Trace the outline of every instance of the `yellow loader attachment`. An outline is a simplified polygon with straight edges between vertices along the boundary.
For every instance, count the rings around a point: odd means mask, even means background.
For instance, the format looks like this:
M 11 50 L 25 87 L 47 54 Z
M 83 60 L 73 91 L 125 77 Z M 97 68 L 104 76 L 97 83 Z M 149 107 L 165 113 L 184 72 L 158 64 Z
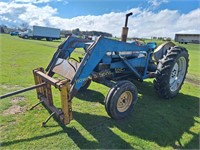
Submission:
M 43 68 L 33 69 L 34 80 L 35 78 L 35 84 L 38 85 L 44 83 L 45 83 L 44 86 L 43 86 L 36 88 L 37 96 L 39 100 L 39 102 L 38 104 L 42 103 L 48 110 L 52 112 L 52 117 L 55 113 L 55 115 L 64 125 L 69 124 L 69 123 L 72 119 L 72 104 L 70 99 L 69 101 L 69 94 L 68 96 L 69 91 L 70 83 L 69 85 L 69 80 L 58 80 L 51 77 L 44 73 L 44 69 Z M 59 90 L 60 91 L 61 103 L 61 110 L 60 110 L 54 106 L 52 92 L 51 86 L 52 87 L 53 86 Z M 51 118 L 48 118 L 46 122 L 43 123 L 43 125 L 47 124 L 45 123 Z M 36 104 L 35 106 L 37 106 Z

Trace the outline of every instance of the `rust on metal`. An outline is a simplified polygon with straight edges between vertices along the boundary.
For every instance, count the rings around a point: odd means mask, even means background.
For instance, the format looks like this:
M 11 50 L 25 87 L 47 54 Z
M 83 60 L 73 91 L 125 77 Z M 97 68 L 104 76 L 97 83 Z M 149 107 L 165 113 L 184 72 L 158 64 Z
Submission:
M 45 74 L 44 69 L 40 68 L 33 70 L 34 77 L 35 81 L 35 84 L 39 84 L 45 82 L 45 86 L 36 89 L 39 101 L 42 101 L 42 104 L 50 111 L 55 114 L 55 115 L 64 125 L 69 124 L 72 119 L 72 106 L 71 101 L 69 98 L 69 89 L 70 85 L 69 80 L 58 80 L 51 77 Z M 60 91 L 61 101 L 61 107 L 62 109 L 60 110 L 54 106 L 53 101 L 52 91 L 51 87 L 53 86 L 59 90 Z
M 72 80 L 74 76 L 80 65 L 80 63 L 71 61 L 67 61 L 63 59 L 59 58 L 56 63 L 55 66 L 52 71 L 55 73 L 60 75 L 70 80 Z
M 122 28 L 121 41 L 126 42 L 128 33 L 128 27 L 124 27 Z

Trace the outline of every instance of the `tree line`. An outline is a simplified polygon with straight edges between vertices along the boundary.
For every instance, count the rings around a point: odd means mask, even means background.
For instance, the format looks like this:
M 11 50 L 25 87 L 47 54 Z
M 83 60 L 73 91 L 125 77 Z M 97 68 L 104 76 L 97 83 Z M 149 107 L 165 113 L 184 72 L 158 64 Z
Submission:
M 112 37 L 112 34 L 106 32 L 98 31 L 82 31 L 78 28 L 77 28 L 73 30 L 62 30 L 61 33 L 62 35 L 66 35 L 73 34 L 77 36 L 100 36 L 101 35 L 107 37 Z
M 61 35 L 65 36 L 71 34 L 73 34 L 77 36 L 100 36 L 100 35 L 108 37 L 112 37 L 112 34 L 106 32 L 96 31 L 81 31 L 79 30 L 81 29 L 77 28 L 73 30 L 61 30 Z M 19 26 L 21 27 L 9 27 L 5 25 L 0 25 L 0 33 L 2 33 L 9 34 L 10 32 L 17 31 L 22 32 L 27 30 L 28 28 L 28 26 L 24 25 Z

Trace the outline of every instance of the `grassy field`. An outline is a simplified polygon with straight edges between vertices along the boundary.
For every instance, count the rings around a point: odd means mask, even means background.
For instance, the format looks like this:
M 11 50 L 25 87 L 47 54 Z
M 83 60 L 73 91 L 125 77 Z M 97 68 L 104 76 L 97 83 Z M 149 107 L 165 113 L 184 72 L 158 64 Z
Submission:
M 182 45 L 189 50 L 190 58 L 190 65 L 187 79 L 180 93 L 176 98 L 167 101 L 159 98 L 156 94 L 153 88 L 152 80 L 148 80 L 142 83 L 134 82 L 138 89 L 139 93 L 139 99 L 132 114 L 123 120 L 118 121 L 111 119 L 107 114 L 104 108 L 104 99 L 109 89 L 102 85 L 96 83 L 92 83 L 87 91 L 83 93 L 79 93 L 73 100 L 73 115 L 74 119 L 68 126 L 63 126 L 53 119 L 50 120 L 45 128 L 41 128 L 41 124 L 49 115 L 48 111 L 40 105 L 33 110 L 28 110 L 32 105 L 38 102 L 35 91 L 32 91 L 9 98 L 0 101 L 0 133 L 1 149 L 92 149 L 181 149 L 199 149 L 200 118 L 199 115 L 199 97 L 200 65 L 199 61 L 200 55 L 200 46 L 195 44 Z M 54 52 L 61 41 L 47 42 L 48 41 L 25 40 L 7 35 L 0 35 L 0 94 L 20 89 L 34 84 L 32 70 L 38 67 L 46 67 L 48 64 Z M 59 99 L 58 95 L 54 94 L 54 99 Z M 57 106 L 60 101 L 56 101 Z M 18 113 L 14 110 L 20 110 Z

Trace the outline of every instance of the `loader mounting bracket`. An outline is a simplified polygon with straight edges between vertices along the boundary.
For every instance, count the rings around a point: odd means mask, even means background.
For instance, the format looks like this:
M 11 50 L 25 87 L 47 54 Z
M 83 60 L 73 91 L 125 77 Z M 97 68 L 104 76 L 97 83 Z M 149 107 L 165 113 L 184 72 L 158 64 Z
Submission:
M 58 80 L 51 77 L 46 74 L 45 73 L 43 68 L 38 68 L 33 70 L 33 73 L 36 85 L 43 83 L 45 83 L 45 85 L 41 87 L 36 88 L 37 96 L 39 100 L 39 102 L 42 102 L 43 106 L 46 108 L 56 116 L 64 125 L 69 124 L 72 119 L 72 104 L 70 99 L 69 98 L 69 89 L 70 85 L 69 80 Z M 53 101 L 52 91 L 51 87 L 53 86 L 58 89 L 59 89 L 60 93 L 61 101 L 61 110 L 55 107 Z

